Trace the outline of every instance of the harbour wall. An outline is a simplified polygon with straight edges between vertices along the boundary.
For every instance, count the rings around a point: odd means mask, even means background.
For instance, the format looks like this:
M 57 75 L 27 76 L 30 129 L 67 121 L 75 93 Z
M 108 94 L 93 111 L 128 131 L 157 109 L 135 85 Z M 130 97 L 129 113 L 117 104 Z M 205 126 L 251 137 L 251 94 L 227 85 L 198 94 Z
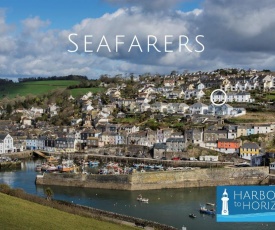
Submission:
M 7 153 L 0 155 L 3 156 L 13 158 L 23 159 L 32 157 L 33 155 L 33 151 L 29 150 L 25 151 L 19 152 Z
M 248 168 L 221 168 L 199 169 L 180 171 L 163 171 L 142 173 L 138 172 L 127 175 L 95 175 L 56 173 L 45 173 L 42 175 L 38 175 L 35 182 L 40 185 L 52 185 L 67 186 L 84 187 L 106 189 L 129 190 L 148 190 L 157 189 L 178 188 L 201 187 L 224 185 L 241 185 L 264 184 L 269 184 L 268 178 L 269 172 L 268 167 L 250 167 Z

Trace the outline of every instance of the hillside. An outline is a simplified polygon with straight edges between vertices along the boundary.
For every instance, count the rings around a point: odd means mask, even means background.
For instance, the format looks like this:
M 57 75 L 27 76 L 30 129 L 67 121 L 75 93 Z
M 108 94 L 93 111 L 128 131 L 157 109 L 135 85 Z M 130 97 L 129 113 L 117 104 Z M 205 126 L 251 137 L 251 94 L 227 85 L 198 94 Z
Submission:
M 0 99 L 5 97 L 12 98 L 16 97 L 17 95 L 21 96 L 25 96 L 29 94 L 38 95 L 40 95 L 48 92 L 55 89 L 66 89 L 68 86 L 77 85 L 81 82 L 78 80 L 45 80 L 43 81 L 34 81 L 22 82 L 11 84 L 0 86 Z M 101 88 L 79 88 L 75 89 L 72 89 L 71 92 L 73 96 L 77 96 L 91 91 L 92 92 L 99 92 L 103 89 Z
M 0 214 L 0 230 L 18 229 L 22 230 L 27 229 L 41 229 L 39 230 L 57 229 L 61 230 L 64 229 L 68 230 L 83 229 L 104 230 L 106 229 L 119 230 L 126 230 L 135 229 L 135 228 L 97 220 L 95 219 L 83 217 L 71 214 L 54 209 L 14 197 L 1 193 L 0 194 Z

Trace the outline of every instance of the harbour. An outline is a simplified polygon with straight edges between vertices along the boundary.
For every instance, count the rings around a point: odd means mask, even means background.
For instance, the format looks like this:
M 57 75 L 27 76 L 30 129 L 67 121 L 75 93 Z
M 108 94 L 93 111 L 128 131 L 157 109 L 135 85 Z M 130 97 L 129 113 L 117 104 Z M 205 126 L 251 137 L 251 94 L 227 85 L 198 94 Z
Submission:
M 50 186 L 54 194 L 54 199 L 67 201 L 72 203 L 100 209 L 108 211 L 150 220 L 173 226 L 179 229 L 184 225 L 188 229 L 198 229 L 203 228 L 207 225 L 211 229 L 217 230 L 222 229 L 228 230 L 235 229 L 274 229 L 275 224 L 270 223 L 266 224 L 260 223 L 217 223 L 215 216 L 200 214 L 199 210 L 201 205 L 208 203 L 215 203 L 216 195 L 215 187 L 167 189 L 136 191 L 110 190 L 104 189 L 56 186 L 54 186 Z M 22 188 L 28 193 L 44 197 L 44 188 L 49 186 L 35 185 L 34 181 L 37 174 L 40 174 L 35 171 L 35 167 L 42 161 L 29 160 L 22 162 L 21 169 L 16 169 L 0 172 L 0 183 L 5 183 L 14 188 Z M 148 199 L 148 203 L 136 201 L 139 194 Z M 190 218 L 189 213 L 194 213 L 197 218 Z

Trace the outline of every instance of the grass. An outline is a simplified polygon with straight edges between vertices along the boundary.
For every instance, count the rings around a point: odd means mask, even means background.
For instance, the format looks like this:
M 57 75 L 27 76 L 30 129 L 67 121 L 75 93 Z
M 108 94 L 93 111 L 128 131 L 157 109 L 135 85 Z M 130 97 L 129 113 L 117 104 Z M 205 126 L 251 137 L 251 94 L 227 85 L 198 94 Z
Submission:
M 236 117 L 228 119 L 229 121 L 237 124 L 242 123 L 260 123 L 271 122 L 275 122 L 275 118 L 274 113 L 270 112 L 250 112 L 252 113 L 247 113 L 246 115 L 238 117 Z
M 272 93 L 267 93 L 266 98 L 271 100 L 275 100 L 275 92 L 270 92 Z
M 14 197 L 1 193 L 0 194 L 0 214 L 0 229 L 3 230 L 7 229 L 7 230 L 11 229 L 15 230 L 18 229 L 22 230 L 27 229 L 40 229 L 38 230 L 58 229 L 62 230 L 63 229 L 69 230 L 82 229 L 104 230 L 107 229 L 118 230 L 123 229 L 121 230 L 135 229 L 135 228 L 123 225 L 116 224 L 102 221 L 91 218 L 83 217 L 76 215 L 71 214 L 64 212 L 48 207 L 44 206 Z
M 13 98 L 17 96 L 25 96 L 29 94 L 38 95 L 44 94 L 55 89 L 66 89 L 68 86 L 77 85 L 81 82 L 77 80 L 48 80 L 46 81 L 39 81 L 25 82 L 10 84 L 11 85 L 0 86 L 0 99 L 6 97 Z M 86 94 L 88 92 L 99 92 L 103 90 L 103 88 L 79 88 L 75 89 L 72 89 L 71 92 L 74 97 L 77 96 Z
M 0 85 L 0 98 L 2 98 L 6 96 L 10 98 L 13 98 L 17 96 L 17 95 L 21 96 L 25 96 L 29 94 L 38 95 L 40 95 L 48 92 L 55 89 L 61 88 L 65 89 L 67 87 L 71 85 L 75 85 L 79 84 L 79 81 L 75 80 L 51 80 L 47 81 L 38 81 L 28 82 L 16 83 L 1 87 Z

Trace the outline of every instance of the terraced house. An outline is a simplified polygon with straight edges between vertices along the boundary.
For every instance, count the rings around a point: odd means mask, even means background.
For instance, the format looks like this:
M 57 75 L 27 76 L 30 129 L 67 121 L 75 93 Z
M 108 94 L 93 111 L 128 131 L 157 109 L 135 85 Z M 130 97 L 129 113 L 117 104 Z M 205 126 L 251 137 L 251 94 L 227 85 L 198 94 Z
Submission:
M 13 139 L 10 135 L 11 134 L 0 134 L 0 154 L 14 152 Z
M 258 144 L 251 142 L 247 142 L 249 143 L 244 143 L 240 148 L 240 157 L 248 160 L 251 160 L 252 156 L 257 155 L 260 153 L 260 146 L 259 148 Z

